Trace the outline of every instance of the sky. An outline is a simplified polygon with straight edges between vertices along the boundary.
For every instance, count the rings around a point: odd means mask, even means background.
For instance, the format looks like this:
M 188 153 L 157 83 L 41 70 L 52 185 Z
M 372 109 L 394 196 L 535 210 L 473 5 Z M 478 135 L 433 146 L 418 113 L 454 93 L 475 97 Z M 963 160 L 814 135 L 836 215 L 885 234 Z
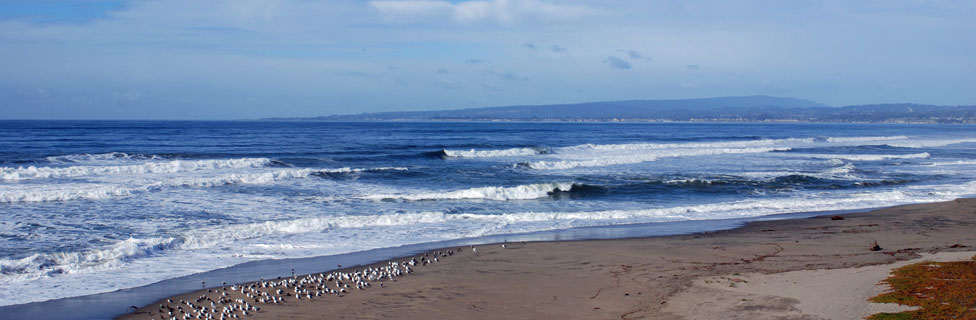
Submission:
M 976 1 L 771 1 L 687 1 L 609 0 L 601 1 L 501 0 L 439 1 L 435 0 L 315 1 L 210 0 L 202 1 L 0 0 L 0 119 L 250 119 L 268 117 L 295 117 L 387 111 L 432 110 L 493 106 L 570 103 L 611 100 L 696 98 L 724 96 L 767 95 L 807 99 L 834 106 L 905 102 L 947 105 L 976 105 Z

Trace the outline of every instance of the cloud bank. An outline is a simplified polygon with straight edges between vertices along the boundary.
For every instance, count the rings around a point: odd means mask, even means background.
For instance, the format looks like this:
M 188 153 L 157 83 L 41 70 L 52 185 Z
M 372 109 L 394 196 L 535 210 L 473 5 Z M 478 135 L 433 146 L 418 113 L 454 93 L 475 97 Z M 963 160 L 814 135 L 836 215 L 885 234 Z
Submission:
M 534 0 L 523 0 L 519 1 L 511 0 L 467 1 L 454 3 L 445 1 L 419 1 L 406 0 L 402 1 L 372 1 L 368 3 L 383 14 L 392 18 L 406 18 L 410 19 L 419 17 L 439 19 L 449 19 L 455 22 L 466 24 L 488 22 L 507 24 L 519 22 L 528 19 L 559 20 L 568 20 L 581 18 L 593 13 L 593 9 L 585 5 L 565 4 L 552 3 Z

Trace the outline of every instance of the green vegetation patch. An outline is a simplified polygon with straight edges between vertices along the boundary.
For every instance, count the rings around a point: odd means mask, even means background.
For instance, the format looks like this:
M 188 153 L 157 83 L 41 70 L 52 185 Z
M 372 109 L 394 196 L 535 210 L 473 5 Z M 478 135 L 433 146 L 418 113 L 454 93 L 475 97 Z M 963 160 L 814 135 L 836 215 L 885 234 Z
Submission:
M 922 262 L 902 267 L 892 271 L 892 275 L 881 282 L 889 285 L 892 289 L 868 300 L 872 302 L 883 303 L 896 303 L 902 305 L 921 307 L 916 310 L 897 313 L 881 313 L 873 315 L 868 318 L 873 320 L 888 319 L 965 319 L 976 320 L 976 255 L 969 261 L 941 262 Z

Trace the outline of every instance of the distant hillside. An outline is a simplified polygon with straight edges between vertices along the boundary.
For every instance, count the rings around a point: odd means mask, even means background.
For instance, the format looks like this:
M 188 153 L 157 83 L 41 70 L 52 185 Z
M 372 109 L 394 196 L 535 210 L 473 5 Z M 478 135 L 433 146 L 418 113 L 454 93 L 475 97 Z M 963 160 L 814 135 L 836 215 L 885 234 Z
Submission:
M 825 122 L 911 122 L 934 123 L 976 123 L 976 106 L 943 106 L 908 104 L 887 104 L 833 107 L 807 100 L 766 96 L 745 96 L 674 100 L 638 100 L 593 102 L 570 104 L 523 106 L 510 106 L 431 111 L 367 113 L 354 115 L 336 115 L 307 118 L 276 118 L 264 120 L 359 121 L 802 121 Z

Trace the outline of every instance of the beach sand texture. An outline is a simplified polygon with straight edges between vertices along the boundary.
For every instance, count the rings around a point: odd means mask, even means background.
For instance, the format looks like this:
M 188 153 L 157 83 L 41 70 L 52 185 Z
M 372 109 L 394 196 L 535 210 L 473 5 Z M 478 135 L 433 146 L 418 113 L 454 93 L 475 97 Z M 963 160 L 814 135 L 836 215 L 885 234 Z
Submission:
M 870 304 L 865 300 L 884 288 L 876 285 L 893 268 L 924 258 L 944 260 L 963 260 L 976 255 L 976 251 L 976 199 L 959 199 L 943 203 L 909 205 L 844 215 L 841 221 L 825 216 L 804 219 L 755 222 L 735 230 L 666 237 L 555 242 L 513 243 L 477 246 L 477 253 L 466 246 L 462 252 L 425 266 L 417 266 L 414 273 L 362 290 L 353 289 L 341 297 L 331 295 L 311 300 L 289 299 L 283 304 L 255 304 L 262 308 L 243 319 L 676 319 L 858 319 L 874 312 L 904 310 L 897 306 Z M 166 304 L 165 299 L 120 318 L 125 319 L 160 319 L 159 304 Z M 174 301 L 193 300 L 208 293 L 204 290 L 173 297 Z M 883 250 L 869 251 L 870 242 L 876 241 Z M 232 298 L 244 298 L 237 292 Z

